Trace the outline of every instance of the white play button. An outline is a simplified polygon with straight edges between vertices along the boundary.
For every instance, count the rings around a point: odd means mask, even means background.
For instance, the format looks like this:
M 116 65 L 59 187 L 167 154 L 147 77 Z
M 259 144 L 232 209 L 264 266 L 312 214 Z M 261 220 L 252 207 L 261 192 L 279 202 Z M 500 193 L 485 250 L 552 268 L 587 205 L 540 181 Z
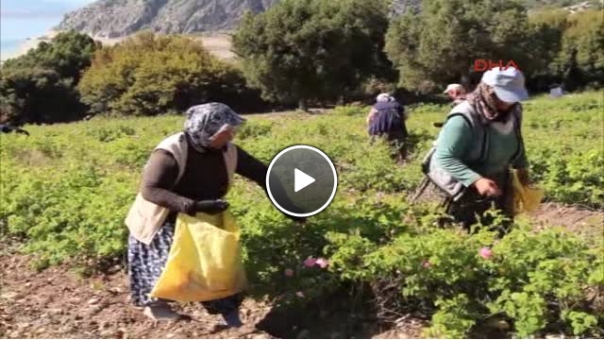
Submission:
M 289 215 L 299 217 L 310 217 L 318 214 L 327 208 L 334 198 L 337 190 L 338 177 L 334 164 L 324 152 L 315 147 L 307 145 L 293 145 L 281 151 L 273 158 L 269 165 L 266 177 L 266 184 L 267 192 L 274 206 L 282 212 Z
M 297 192 L 306 187 L 316 181 L 313 177 L 312 177 L 297 169 L 294 169 L 294 191 Z

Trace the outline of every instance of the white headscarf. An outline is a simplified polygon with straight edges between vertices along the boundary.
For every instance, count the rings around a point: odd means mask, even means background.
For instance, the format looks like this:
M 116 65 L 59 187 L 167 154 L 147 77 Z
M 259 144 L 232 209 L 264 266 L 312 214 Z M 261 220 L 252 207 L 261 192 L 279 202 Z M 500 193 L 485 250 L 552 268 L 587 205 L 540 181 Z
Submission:
M 389 94 L 387 93 L 382 93 L 378 95 L 376 99 L 377 102 L 390 102 L 395 100 L 396 99 Z

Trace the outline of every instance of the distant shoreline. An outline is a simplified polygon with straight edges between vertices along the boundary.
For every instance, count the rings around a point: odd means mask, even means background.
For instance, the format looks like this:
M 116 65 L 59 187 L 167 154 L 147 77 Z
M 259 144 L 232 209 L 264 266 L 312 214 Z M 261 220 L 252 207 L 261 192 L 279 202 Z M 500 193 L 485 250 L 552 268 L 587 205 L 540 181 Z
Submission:
M 228 32 L 211 32 L 203 33 L 199 33 L 188 35 L 196 39 L 199 39 L 209 52 L 221 59 L 229 60 L 234 59 L 235 55 L 231 51 L 231 42 Z M 2 62 L 8 59 L 15 58 L 27 53 L 31 49 L 36 48 L 38 44 L 44 41 L 48 42 L 60 32 L 52 30 L 37 38 L 23 39 L 21 44 L 12 48 L 13 51 L 6 52 L 2 51 L 0 58 Z M 111 46 L 129 37 L 113 38 L 109 38 L 97 36 L 91 36 L 94 40 L 100 41 L 103 45 L 107 45 Z

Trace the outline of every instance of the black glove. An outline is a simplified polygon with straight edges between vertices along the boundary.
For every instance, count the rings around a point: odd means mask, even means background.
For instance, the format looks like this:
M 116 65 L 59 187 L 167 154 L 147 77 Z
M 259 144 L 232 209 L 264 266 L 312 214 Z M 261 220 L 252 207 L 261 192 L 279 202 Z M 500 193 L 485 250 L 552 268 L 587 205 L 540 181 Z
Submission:
M 286 215 L 289 219 L 298 223 L 306 223 L 307 219 L 304 217 L 298 217 L 290 215 Z
M 220 213 L 224 211 L 229 207 L 229 203 L 223 200 L 220 199 L 216 200 L 209 200 L 199 201 L 195 202 L 193 209 L 195 213 L 200 212 L 211 214 L 215 214 Z

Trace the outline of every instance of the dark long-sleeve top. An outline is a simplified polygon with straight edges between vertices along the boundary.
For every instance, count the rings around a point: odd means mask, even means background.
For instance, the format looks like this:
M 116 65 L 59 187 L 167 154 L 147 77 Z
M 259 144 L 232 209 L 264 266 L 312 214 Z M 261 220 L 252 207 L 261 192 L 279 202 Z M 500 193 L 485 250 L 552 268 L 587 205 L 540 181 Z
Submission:
M 174 157 L 167 151 L 159 149 L 153 152 L 151 156 L 147 167 L 144 172 L 141 193 L 146 200 L 167 208 L 173 213 L 191 213 L 196 201 L 221 199 L 226 195 L 228 187 L 228 175 L 222 150 L 212 150 L 208 149 L 203 152 L 199 152 L 189 145 L 185 169 L 182 177 L 179 182 L 175 185 L 178 174 L 178 165 Z M 268 167 L 242 149 L 237 146 L 237 160 L 236 173 L 254 181 L 266 191 L 265 179 Z

